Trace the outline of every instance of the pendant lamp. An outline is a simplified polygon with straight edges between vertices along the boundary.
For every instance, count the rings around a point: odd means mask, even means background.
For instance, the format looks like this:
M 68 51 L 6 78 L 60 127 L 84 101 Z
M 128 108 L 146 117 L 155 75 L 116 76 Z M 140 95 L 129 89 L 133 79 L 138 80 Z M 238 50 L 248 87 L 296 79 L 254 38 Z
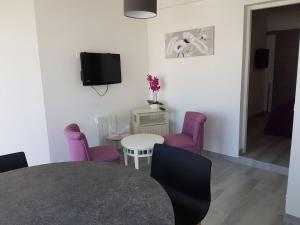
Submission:
M 124 15 L 127 17 L 139 19 L 144 19 L 156 17 L 157 13 L 157 0 L 124 0 Z

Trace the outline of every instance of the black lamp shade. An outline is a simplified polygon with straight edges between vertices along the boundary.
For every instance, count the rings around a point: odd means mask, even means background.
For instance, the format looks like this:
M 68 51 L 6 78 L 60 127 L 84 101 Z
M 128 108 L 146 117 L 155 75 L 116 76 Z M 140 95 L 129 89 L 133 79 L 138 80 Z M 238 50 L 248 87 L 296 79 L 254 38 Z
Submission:
M 124 0 L 124 15 L 131 18 L 143 19 L 152 18 L 156 16 L 157 14 L 157 0 Z

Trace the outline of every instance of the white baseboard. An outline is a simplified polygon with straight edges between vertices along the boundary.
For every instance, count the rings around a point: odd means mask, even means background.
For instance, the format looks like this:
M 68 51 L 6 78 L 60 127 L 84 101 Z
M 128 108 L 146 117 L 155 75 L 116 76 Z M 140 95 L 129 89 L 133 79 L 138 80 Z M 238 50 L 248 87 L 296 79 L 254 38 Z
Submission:
M 237 163 L 248 166 L 256 168 L 273 172 L 288 176 L 289 169 L 286 167 L 264 162 L 259 161 L 241 156 L 236 158 L 236 157 L 229 156 L 217 153 L 204 150 L 202 155 L 206 155 L 222 159 L 232 162 Z

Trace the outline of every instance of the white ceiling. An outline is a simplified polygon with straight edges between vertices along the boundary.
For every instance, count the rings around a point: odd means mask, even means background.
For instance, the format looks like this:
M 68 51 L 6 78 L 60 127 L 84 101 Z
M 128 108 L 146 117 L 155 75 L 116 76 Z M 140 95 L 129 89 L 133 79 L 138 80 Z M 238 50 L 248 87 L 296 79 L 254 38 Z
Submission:
M 159 9 L 164 8 L 172 7 L 172 6 L 184 4 L 193 2 L 202 1 L 204 0 L 158 0 L 158 7 Z

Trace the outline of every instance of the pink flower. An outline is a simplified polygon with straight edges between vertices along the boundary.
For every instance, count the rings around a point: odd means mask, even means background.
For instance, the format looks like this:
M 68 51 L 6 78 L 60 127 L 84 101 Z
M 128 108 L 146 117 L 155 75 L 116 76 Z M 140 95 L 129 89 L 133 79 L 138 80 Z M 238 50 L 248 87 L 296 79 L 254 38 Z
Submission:
M 159 83 L 159 79 L 155 76 L 149 75 L 147 75 L 147 81 L 149 82 L 149 86 L 151 86 L 148 88 L 154 92 L 159 92 L 160 88 L 161 88 Z
M 153 79 L 152 75 L 148 74 L 147 77 L 147 81 L 151 82 Z

